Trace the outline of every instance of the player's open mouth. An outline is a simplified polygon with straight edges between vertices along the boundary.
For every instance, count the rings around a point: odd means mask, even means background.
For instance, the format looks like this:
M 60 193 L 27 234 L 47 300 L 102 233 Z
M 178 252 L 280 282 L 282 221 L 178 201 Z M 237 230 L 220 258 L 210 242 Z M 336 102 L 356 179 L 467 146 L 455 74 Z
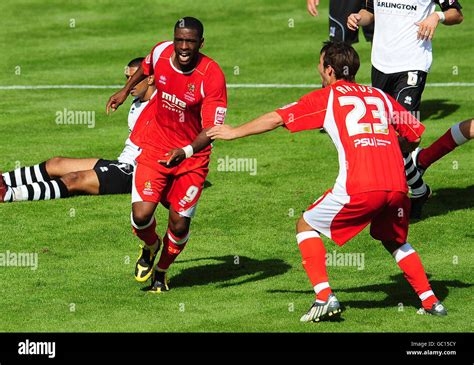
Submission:
M 189 62 L 190 58 L 190 54 L 188 53 L 178 53 L 178 56 L 180 63 L 185 63 Z

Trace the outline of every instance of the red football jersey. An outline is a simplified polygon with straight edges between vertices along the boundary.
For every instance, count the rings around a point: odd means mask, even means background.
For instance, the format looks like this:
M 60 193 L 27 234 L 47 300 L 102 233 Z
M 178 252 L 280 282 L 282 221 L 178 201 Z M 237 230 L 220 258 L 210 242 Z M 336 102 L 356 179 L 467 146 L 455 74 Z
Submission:
M 198 62 L 195 68 L 188 72 L 183 72 L 175 67 L 170 59 L 174 52 L 173 42 L 167 41 L 157 44 L 143 62 L 142 66 L 146 75 L 154 74 L 157 91 L 157 97 L 155 110 L 156 114 L 154 120 L 148 125 L 142 142 L 142 148 L 158 159 L 164 158 L 164 154 L 175 148 L 180 148 L 192 143 L 203 129 L 223 124 L 227 108 L 226 84 L 224 75 L 218 64 L 210 58 L 200 53 Z M 194 155 L 208 157 L 210 156 L 211 145 Z
M 424 126 L 395 100 L 381 90 L 371 87 L 340 80 L 331 86 L 306 94 L 299 101 L 275 110 L 284 120 L 286 128 L 293 132 L 324 127 L 335 145 L 339 156 L 339 173 L 333 190 L 333 194 L 350 195 L 365 192 L 382 190 L 408 192 L 403 160 L 398 141 L 397 134 L 406 138 L 411 142 L 416 141 L 424 131 Z

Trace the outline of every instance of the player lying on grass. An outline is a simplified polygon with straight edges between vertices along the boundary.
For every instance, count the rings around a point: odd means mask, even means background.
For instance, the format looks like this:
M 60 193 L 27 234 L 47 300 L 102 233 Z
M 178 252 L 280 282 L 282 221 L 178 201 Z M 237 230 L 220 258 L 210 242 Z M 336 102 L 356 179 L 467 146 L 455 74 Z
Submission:
M 474 119 L 469 119 L 454 125 L 441 137 L 429 146 L 430 147 L 424 148 L 418 147 L 412 154 L 413 160 L 417 169 L 423 175 L 426 169 L 444 156 L 452 151 L 457 147 L 465 143 L 474 138 Z
M 190 237 L 189 229 L 207 174 L 211 150 L 210 139 L 205 133 L 210 127 L 224 123 L 227 100 L 224 74 L 217 63 L 198 51 L 203 45 L 203 24 L 193 17 L 186 17 L 177 21 L 174 28 L 174 41 L 160 42 L 155 46 L 137 71 L 124 88 L 112 96 L 107 104 L 107 112 L 114 110 L 123 102 L 134 85 L 148 75 L 154 75 L 157 91 L 157 100 L 154 108 L 155 118 L 148 126 L 141 145 L 143 149 L 137 159 L 137 165 L 133 177 L 131 222 L 134 232 L 143 243 L 135 268 L 135 279 L 140 282 L 145 282 L 152 276 L 150 292 L 157 293 L 169 290 L 166 273 L 172 263 L 183 250 Z M 163 249 L 154 271 L 153 269 L 155 258 L 161 246 L 161 240 L 156 231 L 155 210 L 160 202 L 169 209 L 167 228 L 163 237 Z
M 442 316 L 447 314 L 446 309 L 432 291 L 419 256 L 407 241 L 410 209 L 410 203 L 402 156 L 397 137 L 405 139 L 410 152 L 419 142 L 424 126 L 389 95 L 376 88 L 356 84 L 354 79 L 360 64 L 358 53 L 346 43 L 327 43 L 322 48 L 318 68 L 322 80 L 323 88 L 305 95 L 298 101 L 285 106 L 238 127 L 220 126 L 211 129 L 207 135 L 213 139 L 230 140 L 269 131 L 282 126 L 293 132 L 324 127 L 336 147 L 339 157 L 339 173 L 335 185 L 307 209 L 297 223 L 297 241 L 302 255 L 304 267 L 316 294 L 316 299 L 310 309 L 300 320 L 305 322 L 322 320 L 340 314 L 341 306 L 330 288 L 326 267 L 326 252 L 320 233 L 330 238 L 340 247 L 370 224 L 370 234 L 381 243 L 392 255 L 408 281 L 421 300 L 423 312 Z
M 125 148 L 117 160 L 106 160 L 98 158 L 73 158 L 55 157 L 36 165 L 28 167 L 22 167 L 10 172 L 0 175 L 0 202 L 12 202 L 30 200 L 43 200 L 63 198 L 73 195 L 84 194 L 92 195 L 123 194 L 131 192 L 132 178 L 134 167 L 134 161 L 139 151 L 138 144 L 142 127 L 154 116 L 149 112 L 152 106 L 149 101 L 155 91 L 154 78 L 150 76 L 135 86 L 131 93 L 134 98 L 128 117 L 128 123 L 130 135 L 125 144 Z M 128 80 L 137 70 L 143 58 L 136 58 L 129 63 L 125 70 L 125 75 Z

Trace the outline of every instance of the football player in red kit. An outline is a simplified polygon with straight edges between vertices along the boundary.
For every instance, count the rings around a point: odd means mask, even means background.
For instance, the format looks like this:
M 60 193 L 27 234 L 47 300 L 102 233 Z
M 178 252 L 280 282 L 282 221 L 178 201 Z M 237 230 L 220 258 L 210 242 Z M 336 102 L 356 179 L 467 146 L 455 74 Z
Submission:
M 422 302 L 422 312 L 438 315 L 447 315 L 445 308 L 432 291 L 419 256 L 407 241 L 410 204 L 400 144 L 408 152 L 416 147 L 424 130 L 424 126 L 390 96 L 379 89 L 356 84 L 354 79 L 360 64 L 357 52 L 348 44 L 327 42 L 322 49 L 318 68 L 323 82 L 323 89 L 311 92 L 297 101 L 235 128 L 228 126 L 215 127 L 207 133 L 211 138 L 229 140 L 269 131 L 283 125 L 292 132 L 324 128 L 337 148 L 340 168 L 335 185 L 307 209 L 297 224 L 297 241 L 302 255 L 304 267 L 316 293 L 316 299 L 308 312 L 302 316 L 301 322 L 318 321 L 341 313 L 340 305 L 329 284 L 326 268 L 326 252 L 320 232 L 341 246 L 361 231 L 369 224 L 372 237 L 380 241 L 393 257 Z
M 158 293 L 169 289 L 166 276 L 167 270 L 184 248 L 189 238 L 190 223 L 195 211 L 207 175 L 211 149 L 211 139 L 205 134 L 211 127 L 223 124 L 225 119 L 227 103 L 226 86 L 224 75 L 217 63 L 198 51 L 203 45 L 203 24 L 193 17 L 184 17 L 175 24 L 173 41 L 160 42 L 153 48 L 140 67 L 124 88 L 111 97 L 107 105 L 107 111 L 116 109 L 124 100 L 134 85 L 148 75 L 154 74 L 157 94 L 155 119 L 147 125 L 140 144 L 142 151 L 137 158 L 137 165 L 134 173 L 132 191 L 132 224 L 134 232 L 144 243 L 135 268 L 135 279 L 140 282 L 146 282 L 153 272 L 151 291 Z M 153 270 L 155 258 L 161 246 L 161 240 L 156 231 L 155 210 L 159 202 L 169 209 L 168 227 L 163 237 L 163 249 L 155 269 Z

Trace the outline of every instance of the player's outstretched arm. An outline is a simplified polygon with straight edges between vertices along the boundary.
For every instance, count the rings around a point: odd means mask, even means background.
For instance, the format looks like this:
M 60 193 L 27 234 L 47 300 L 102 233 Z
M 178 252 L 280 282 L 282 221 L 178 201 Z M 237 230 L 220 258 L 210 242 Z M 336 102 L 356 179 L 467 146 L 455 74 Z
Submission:
M 310 15 L 314 16 L 318 16 L 318 12 L 317 7 L 319 4 L 319 0 L 307 0 L 307 9 Z
M 277 112 L 270 112 L 259 117 L 250 122 L 244 124 L 234 128 L 228 125 L 217 126 L 212 128 L 207 132 L 207 136 L 214 140 L 214 139 L 231 140 L 270 131 L 284 124 L 282 117 Z
M 109 114 L 111 110 L 112 112 L 116 110 L 127 98 L 130 92 L 134 86 L 147 77 L 144 72 L 142 66 L 140 65 L 136 72 L 129 79 L 124 87 L 110 97 L 106 105 L 106 113 Z

